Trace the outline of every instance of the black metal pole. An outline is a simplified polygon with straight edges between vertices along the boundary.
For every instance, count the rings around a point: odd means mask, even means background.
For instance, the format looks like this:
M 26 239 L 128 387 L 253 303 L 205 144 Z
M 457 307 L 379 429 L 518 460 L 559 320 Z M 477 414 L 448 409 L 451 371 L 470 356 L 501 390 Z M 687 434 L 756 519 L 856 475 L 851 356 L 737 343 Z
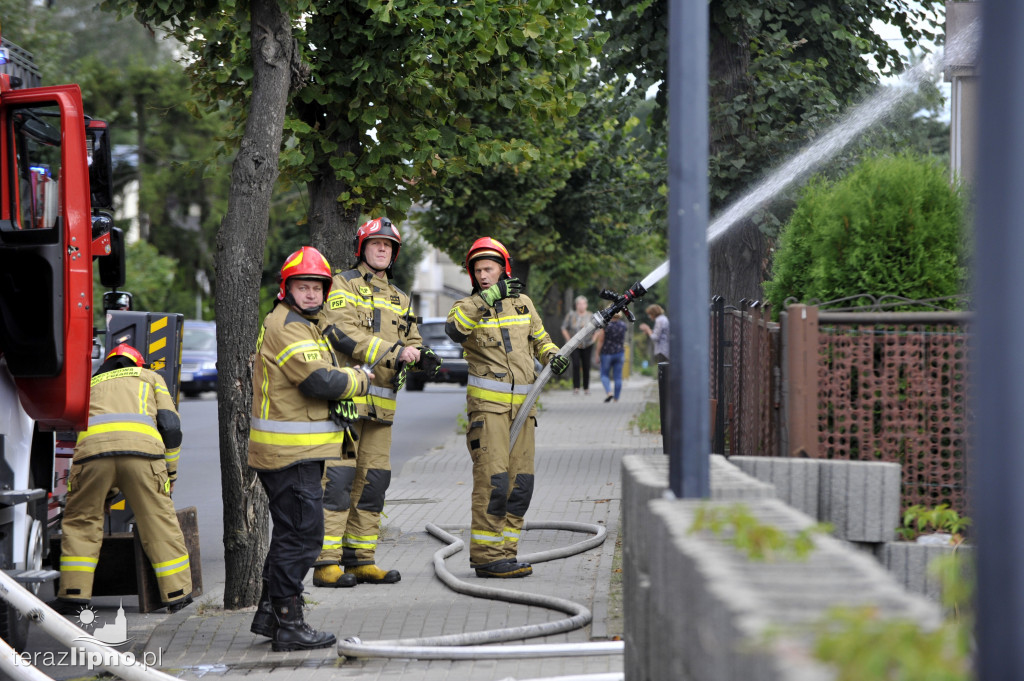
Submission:
M 1024 458 L 1021 448 L 1024 438 L 1024 355 L 1019 344 L 1024 335 L 1024 316 L 1009 302 L 1024 297 L 1024 269 L 1020 262 L 1024 250 L 1024 111 L 1024 5 L 1020 0 L 985 0 L 981 5 L 979 146 L 974 229 L 976 243 L 973 287 L 976 310 L 971 357 L 973 384 L 971 403 L 975 418 L 969 469 L 969 486 L 977 548 L 977 650 L 974 658 L 979 681 L 1024 679 Z
M 708 220 L 708 117 L 708 2 L 693 0 L 669 0 L 669 214 L 668 219 L 670 268 L 669 279 L 670 367 L 669 404 L 670 440 L 669 484 L 676 497 L 701 498 L 710 496 L 709 467 L 709 398 L 708 339 L 709 323 L 706 308 L 708 297 L 708 253 L 706 232 Z

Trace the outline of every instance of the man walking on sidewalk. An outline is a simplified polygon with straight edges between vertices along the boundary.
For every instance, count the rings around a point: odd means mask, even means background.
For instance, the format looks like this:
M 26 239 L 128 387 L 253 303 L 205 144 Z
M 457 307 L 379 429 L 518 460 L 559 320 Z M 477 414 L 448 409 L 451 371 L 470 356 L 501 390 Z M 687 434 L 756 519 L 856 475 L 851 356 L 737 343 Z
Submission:
M 470 563 L 479 577 L 511 578 L 532 575 L 532 565 L 517 561 L 518 542 L 534 487 L 534 444 L 536 420 L 533 410 L 515 445 L 510 448 L 510 428 L 536 377 L 533 358 L 550 363 L 554 374 L 564 373 L 570 360 L 557 354 L 558 348 L 545 330 L 532 301 L 522 291 L 521 281 L 511 277 L 511 260 L 507 249 L 496 240 L 486 236 L 473 243 L 464 262 L 473 287 L 473 294 L 456 302 L 447 317 L 446 332 L 451 339 L 463 346 L 470 372 L 467 390 L 467 443 L 473 463 L 473 478 Z

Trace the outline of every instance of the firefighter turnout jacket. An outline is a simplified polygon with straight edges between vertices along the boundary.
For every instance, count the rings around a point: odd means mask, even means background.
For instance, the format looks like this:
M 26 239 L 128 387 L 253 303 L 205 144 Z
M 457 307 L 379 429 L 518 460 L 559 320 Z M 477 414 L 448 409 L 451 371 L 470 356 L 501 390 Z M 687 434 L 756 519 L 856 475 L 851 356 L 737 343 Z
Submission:
M 478 292 L 456 302 L 447 318 L 446 332 L 451 339 L 462 344 L 469 367 L 467 394 L 467 444 L 473 463 L 473 485 L 471 504 L 470 564 L 479 570 L 510 560 L 516 561 L 519 540 L 534 489 L 534 442 L 535 410 L 531 409 L 530 424 L 524 428 L 514 447 L 510 443 L 511 424 L 536 378 L 534 357 L 545 363 L 557 354 L 558 349 L 546 332 L 531 300 L 525 295 L 496 301 L 493 307 L 487 305 Z
M 256 470 L 278 470 L 300 462 L 341 458 L 345 428 L 329 418 L 330 401 L 352 399 L 367 392 L 368 380 L 361 370 L 340 366 L 328 342 L 323 336 L 318 325 L 319 319 L 304 317 L 287 302 L 280 302 L 266 317 L 257 342 L 257 356 L 253 373 L 253 399 L 248 464 Z
M 368 366 L 380 360 L 373 372 L 375 376 L 368 395 L 354 399 L 360 406 L 360 415 L 375 421 L 389 424 L 393 422 L 396 406 L 396 392 L 391 381 L 399 370 L 398 357 L 404 347 L 422 347 L 422 340 L 411 308 L 409 296 L 385 278 L 374 276 L 374 272 L 363 261 L 355 268 L 335 274 L 325 309 L 325 315 L 328 325 L 326 333 L 332 344 L 341 354 L 352 357 L 354 361 Z
M 91 379 L 89 427 L 78 435 L 72 463 L 80 463 L 100 456 L 131 455 L 164 460 L 171 483 L 175 480 L 182 437 L 178 412 L 164 380 L 157 372 L 140 367 L 125 367 L 98 374 Z
M 108 493 L 114 487 L 120 489 L 134 512 L 143 549 L 153 568 L 162 601 L 167 606 L 191 598 L 192 588 L 189 556 L 170 496 L 172 483 L 177 471 L 177 456 L 182 438 L 179 416 L 162 376 L 148 369 L 132 366 L 102 371 L 91 379 L 89 427 L 79 435 L 68 480 L 67 503 L 62 525 L 59 598 L 80 603 L 89 603 L 103 536 L 103 511 Z
M 495 301 L 495 307 L 488 306 L 478 292 L 456 302 L 447 317 L 446 332 L 449 337 L 463 346 L 469 370 L 467 393 L 467 412 L 508 413 L 523 403 L 536 378 L 534 356 L 544 365 L 559 351 L 546 331 L 531 299 L 527 295 Z

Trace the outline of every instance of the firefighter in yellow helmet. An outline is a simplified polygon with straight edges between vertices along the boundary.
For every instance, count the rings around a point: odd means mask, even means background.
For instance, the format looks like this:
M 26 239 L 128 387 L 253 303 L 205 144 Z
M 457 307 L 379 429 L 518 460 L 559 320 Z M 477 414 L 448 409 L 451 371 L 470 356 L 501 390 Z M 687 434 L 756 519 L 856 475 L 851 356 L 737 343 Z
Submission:
M 357 418 L 352 398 L 366 393 L 370 377 L 360 369 L 341 366 L 320 330 L 322 304 L 331 286 L 330 266 L 315 248 L 304 247 L 289 256 L 282 267 L 280 289 L 274 309 L 266 316 L 257 343 L 257 355 L 253 372 L 253 395 L 248 464 L 255 470 L 267 494 L 273 526 L 271 541 L 263 569 L 263 591 L 251 627 L 252 632 L 272 638 L 273 651 L 305 650 L 332 646 L 336 641 L 334 634 L 313 630 L 303 619 L 303 579 L 320 551 L 324 529 L 321 481 L 326 461 L 339 461 L 352 422 Z
M 89 427 L 79 434 L 68 479 L 67 503 L 62 523 L 59 604 L 64 611 L 89 604 L 103 535 L 104 506 L 109 490 L 118 487 L 133 510 L 142 545 L 156 575 L 160 597 L 169 612 L 175 612 L 191 602 L 192 587 L 189 557 L 171 498 L 182 437 L 178 412 L 161 375 L 145 367 L 143 355 L 129 344 L 120 344 L 110 352 L 91 380 Z
M 356 398 L 361 418 L 356 426 L 356 469 L 327 464 L 324 481 L 325 534 L 323 546 L 314 571 L 313 585 L 324 587 L 348 587 L 357 583 L 388 584 L 400 581 L 400 571 L 376 566 L 376 552 L 385 497 L 391 478 L 391 431 L 396 409 L 396 398 L 411 365 L 435 373 L 441 362 L 431 350 L 423 347 L 408 295 L 391 283 L 391 270 L 401 246 L 401 233 L 386 217 L 370 220 L 359 227 L 354 242 L 355 265 L 350 269 L 335 274 L 325 310 L 328 337 L 337 351 L 367 365 L 375 364 L 373 384 L 367 396 Z
M 532 411 L 514 447 L 510 449 L 510 428 L 535 379 L 534 358 L 550 364 L 555 375 L 565 372 L 570 360 L 557 355 L 558 349 L 546 331 L 531 299 L 522 293 L 522 283 L 511 276 L 511 259 L 505 246 L 493 238 L 483 237 L 474 242 L 464 262 L 474 290 L 471 295 L 456 302 L 447 317 L 446 333 L 453 341 L 462 344 L 470 369 L 467 390 L 467 443 L 473 464 L 473 476 L 470 563 L 479 577 L 513 578 L 531 575 L 532 565 L 517 561 L 518 542 L 534 489 L 534 453 L 536 418 Z

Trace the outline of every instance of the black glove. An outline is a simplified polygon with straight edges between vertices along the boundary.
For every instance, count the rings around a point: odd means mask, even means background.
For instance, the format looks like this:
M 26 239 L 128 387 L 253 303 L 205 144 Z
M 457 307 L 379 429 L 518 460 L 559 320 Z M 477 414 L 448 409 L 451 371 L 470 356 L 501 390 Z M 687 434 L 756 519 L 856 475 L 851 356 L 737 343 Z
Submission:
M 492 306 L 499 300 L 507 298 L 517 298 L 523 290 L 523 285 L 516 277 L 502 280 L 481 292 L 481 296 L 488 305 Z
M 396 392 L 400 390 L 404 387 L 408 373 L 409 365 L 407 362 L 401 362 L 398 370 L 393 377 L 391 381 L 392 387 Z
M 359 440 L 352 426 L 359 418 L 358 409 L 356 403 L 351 400 L 339 400 L 337 401 L 332 401 L 329 406 L 329 412 L 331 420 L 336 424 L 340 426 L 347 437 L 354 441 Z
M 418 362 L 419 368 L 432 378 L 436 376 L 443 362 L 441 358 L 437 356 L 434 351 L 427 347 L 422 347 L 420 350 L 420 358 Z
M 570 363 L 568 357 L 557 355 L 550 360 L 549 365 L 551 367 L 553 374 L 560 375 L 566 371 Z

